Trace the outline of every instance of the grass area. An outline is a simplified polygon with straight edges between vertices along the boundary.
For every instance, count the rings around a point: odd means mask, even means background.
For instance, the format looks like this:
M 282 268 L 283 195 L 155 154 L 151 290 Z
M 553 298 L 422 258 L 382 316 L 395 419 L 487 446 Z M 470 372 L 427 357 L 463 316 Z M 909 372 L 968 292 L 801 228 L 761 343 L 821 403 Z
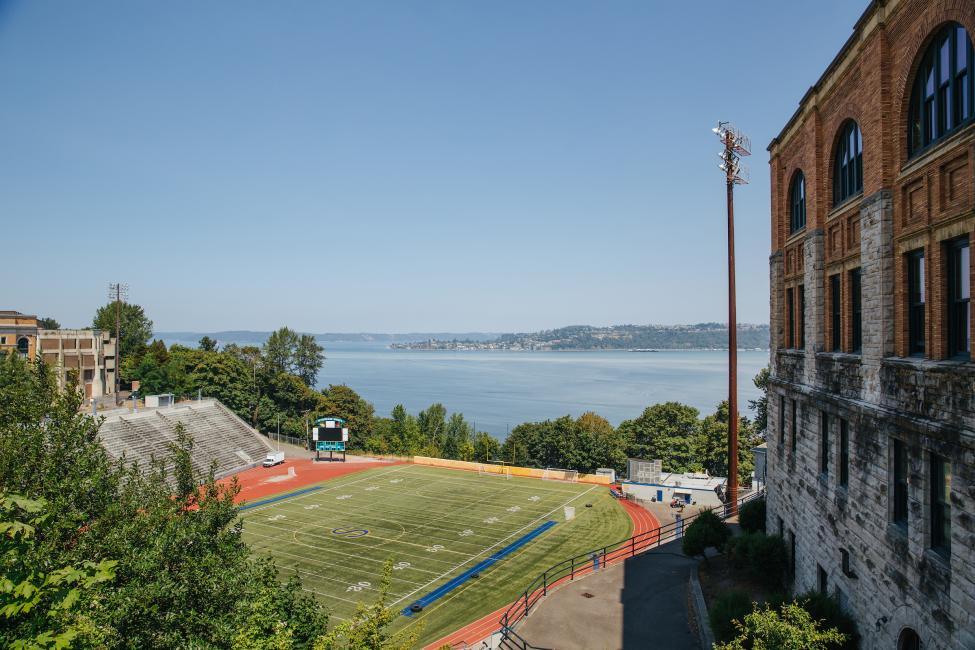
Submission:
M 630 519 L 603 486 L 478 475 L 468 472 L 401 464 L 348 475 L 322 483 L 320 489 L 242 512 L 245 539 L 257 551 L 273 555 L 284 575 L 299 574 L 306 589 L 316 594 L 336 618 L 347 618 L 357 603 L 374 601 L 383 564 L 390 557 L 394 563 L 389 601 L 397 611 L 403 608 L 550 520 L 559 523 L 504 559 L 427 606 L 421 614 L 397 619 L 396 628 L 423 623 L 422 643 L 430 642 L 511 602 L 537 573 L 563 558 L 627 537 L 631 529 Z M 566 504 L 576 507 L 576 519 L 566 523 L 563 508 Z

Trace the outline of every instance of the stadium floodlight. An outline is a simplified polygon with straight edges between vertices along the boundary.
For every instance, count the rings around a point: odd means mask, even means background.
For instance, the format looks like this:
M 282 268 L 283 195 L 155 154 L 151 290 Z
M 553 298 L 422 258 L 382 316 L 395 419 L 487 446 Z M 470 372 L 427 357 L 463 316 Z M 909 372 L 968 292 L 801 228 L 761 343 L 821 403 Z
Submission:
M 737 395 L 737 333 L 735 277 L 734 213 L 733 205 L 734 186 L 748 183 L 748 172 L 741 163 L 741 157 L 750 155 L 751 144 L 749 138 L 728 122 L 719 122 L 712 130 L 722 142 L 724 148 L 719 154 L 723 161 L 719 168 L 725 174 L 726 186 L 728 241 L 729 374 L 728 378 L 729 396 L 729 415 L 727 501 L 732 515 L 737 514 L 738 482 L 738 418 Z

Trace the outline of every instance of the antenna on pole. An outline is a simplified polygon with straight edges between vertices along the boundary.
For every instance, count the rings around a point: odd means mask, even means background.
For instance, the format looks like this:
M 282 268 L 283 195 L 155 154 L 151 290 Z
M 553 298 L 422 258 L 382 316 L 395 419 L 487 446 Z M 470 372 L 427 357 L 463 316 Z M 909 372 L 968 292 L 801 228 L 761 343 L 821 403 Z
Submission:
M 122 302 L 126 301 L 128 297 L 128 285 L 124 283 L 110 283 L 108 287 L 108 295 L 109 301 L 115 301 L 115 328 L 116 332 L 115 355 L 115 402 L 117 407 L 120 403 L 120 393 L 121 346 L 120 333 L 120 312 Z
M 750 155 L 751 144 L 749 138 L 729 122 L 719 122 L 713 130 L 725 148 L 718 155 L 722 162 L 718 167 L 724 172 L 726 181 L 728 244 L 729 371 L 728 381 L 729 385 L 727 502 L 726 507 L 732 516 L 737 514 L 738 484 L 738 419 L 737 396 L 737 337 L 734 228 L 734 186 L 748 183 L 748 172 L 741 162 L 741 158 Z

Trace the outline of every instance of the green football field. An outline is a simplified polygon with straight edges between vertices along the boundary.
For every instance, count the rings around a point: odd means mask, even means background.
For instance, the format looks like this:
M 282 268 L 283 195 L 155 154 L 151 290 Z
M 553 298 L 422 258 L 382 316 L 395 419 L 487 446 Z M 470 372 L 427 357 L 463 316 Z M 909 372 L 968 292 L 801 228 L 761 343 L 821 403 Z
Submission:
M 317 595 L 328 608 L 334 620 L 348 618 L 358 602 L 373 602 L 377 596 L 383 565 L 389 558 L 394 562 L 388 604 L 398 612 L 551 521 L 555 523 L 480 574 L 428 603 L 421 614 L 396 619 L 395 629 L 422 623 L 421 644 L 432 641 L 511 602 L 531 579 L 543 569 L 564 558 L 629 536 L 631 520 L 603 486 L 511 477 L 481 476 L 476 473 L 411 465 L 395 465 L 350 474 L 321 483 L 315 490 L 242 511 L 245 540 L 258 552 L 273 555 L 284 577 L 297 573 L 305 589 Z M 575 520 L 565 520 L 564 506 L 575 506 Z

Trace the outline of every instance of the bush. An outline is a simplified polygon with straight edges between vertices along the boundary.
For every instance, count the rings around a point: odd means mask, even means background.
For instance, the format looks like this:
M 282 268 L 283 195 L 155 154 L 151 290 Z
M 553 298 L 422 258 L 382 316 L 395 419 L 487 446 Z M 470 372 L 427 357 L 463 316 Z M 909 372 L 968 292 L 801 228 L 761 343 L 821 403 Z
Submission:
M 704 556 L 706 561 L 705 551 L 709 546 L 718 549 L 723 547 L 731 535 L 731 531 L 725 523 L 713 512 L 708 509 L 700 513 L 685 530 L 682 542 L 682 551 L 689 556 Z
M 739 511 L 739 524 L 742 530 L 747 533 L 756 532 L 766 533 L 766 503 L 764 498 L 750 501 L 740 506 Z
M 730 642 L 737 634 L 737 629 L 733 621 L 743 622 L 745 616 L 753 610 L 753 604 L 751 598 L 743 592 L 737 591 L 732 591 L 723 594 L 715 599 L 711 605 L 709 612 L 709 620 L 711 628 L 717 642 Z
M 750 648 L 821 650 L 828 650 L 841 647 L 845 640 L 844 635 L 837 630 L 817 624 L 806 610 L 796 603 L 788 603 L 775 610 L 769 607 L 756 608 L 744 617 L 743 621 L 737 626 L 735 638 L 727 643 L 715 643 L 714 650 L 742 650 Z
M 775 536 L 768 536 L 760 532 L 753 532 L 730 538 L 725 548 L 730 563 L 737 569 L 744 569 L 751 578 L 768 589 L 776 589 L 782 586 L 788 564 L 788 560 L 785 545 L 781 537 Z
M 836 598 L 816 591 L 809 591 L 797 597 L 798 604 L 810 614 L 813 620 L 820 621 L 820 627 L 824 629 L 836 628 L 847 638 L 839 647 L 845 650 L 856 650 L 859 646 L 859 636 L 854 620 L 841 609 L 839 602 Z

